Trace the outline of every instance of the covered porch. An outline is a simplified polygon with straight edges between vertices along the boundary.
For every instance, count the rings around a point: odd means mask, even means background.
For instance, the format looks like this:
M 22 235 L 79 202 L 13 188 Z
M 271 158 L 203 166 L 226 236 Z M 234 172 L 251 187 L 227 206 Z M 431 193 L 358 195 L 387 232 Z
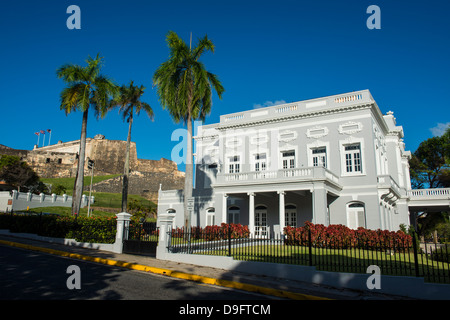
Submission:
M 282 169 L 274 171 L 265 171 L 241 173 L 225 173 L 218 174 L 217 180 L 213 186 L 216 197 L 216 208 L 219 212 L 218 220 L 224 223 L 237 223 L 248 225 L 251 232 L 254 236 L 269 237 L 282 234 L 285 226 L 303 226 L 306 221 L 318 224 L 328 225 L 330 221 L 330 204 L 338 198 L 342 187 L 339 183 L 339 177 L 324 167 L 308 167 L 293 169 Z M 221 207 L 217 204 L 221 203 Z
M 307 221 L 317 224 L 329 225 L 330 221 L 330 205 L 338 196 L 338 194 L 330 190 L 323 184 L 318 183 L 311 188 L 262 191 L 255 190 L 250 192 L 234 192 L 222 193 L 221 223 L 238 223 L 249 226 L 250 233 L 256 237 L 267 238 L 278 237 L 283 234 L 285 226 L 297 227 L 302 226 Z

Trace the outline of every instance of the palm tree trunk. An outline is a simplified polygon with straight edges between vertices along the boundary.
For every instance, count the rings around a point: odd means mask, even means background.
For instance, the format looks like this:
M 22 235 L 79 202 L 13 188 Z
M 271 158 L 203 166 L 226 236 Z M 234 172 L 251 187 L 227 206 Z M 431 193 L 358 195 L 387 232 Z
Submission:
M 87 128 L 88 112 L 87 108 L 83 113 L 81 134 L 80 141 L 79 154 L 77 172 L 74 186 L 72 202 L 72 215 L 76 215 L 75 218 L 80 214 L 81 202 L 83 190 L 84 178 L 85 151 L 86 147 L 86 136 Z
M 189 114 L 187 121 L 187 141 L 186 164 L 185 182 L 184 193 L 184 212 L 185 226 L 185 230 L 190 231 L 191 223 L 191 216 L 187 209 L 188 199 L 192 197 L 193 183 L 193 156 L 192 133 L 192 120 Z
M 129 166 L 130 151 L 131 135 L 131 131 L 133 119 L 133 110 L 131 110 L 130 115 L 129 122 L 129 126 L 127 139 L 126 150 L 124 169 L 123 181 L 122 196 L 122 212 L 126 212 L 127 210 L 127 202 L 128 188 Z

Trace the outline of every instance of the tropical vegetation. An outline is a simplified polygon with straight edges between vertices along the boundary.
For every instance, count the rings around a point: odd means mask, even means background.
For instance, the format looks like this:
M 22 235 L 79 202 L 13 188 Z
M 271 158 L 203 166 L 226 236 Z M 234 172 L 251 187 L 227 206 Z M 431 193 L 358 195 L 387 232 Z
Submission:
M 119 93 L 114 98 L 111 103 L 111 107 L 119 107 L 119 113 L 121 113 L 124 121 L 126 121 L 129 125 L 127 139 L 125 161 L 123 178 L 122 201 L 122 212 L 126 212 L 128 200 L 128 189 L 129 169 L 130 153 L 131 133 L 134 114 L 139 115 L 141 111 L 144 111 L 153 122 L 154 112 L 148 103 L 141 101 L 141 98 L 145 90 L 145 86 L 135 86 L 132 80 L 128 86 L 122 85 L 119 89 Z
M 191 40 L 189 46 L 173 31 L 169 31 L 166 38 L 166 41 L 170 51 L 168 60 L 162 63 L 153 75 L 153 83 L 157 88 L 157 92 L 161 106 L 169 112 L 173 120 L 177 123 L 183 122 L 187 128 L 187 139 L 186 158 L 185 162 L 186 168 L 184 194 L 184 224 L 187 229 L 191 224 L 191 219 L 188 209 L 188 201 L 192 197 L 193 181 L 193 148 L 192 121 L 199 119 L 204 120 L 206 116 L 210 113 L 212 105 L 212 94 L 214 89 L 221 100 L 224 88 L 219 80 L 218 76 L 208 71 L 205 66 L 200 60 L 203 54 L 209 51 L 214 53 L 215 47 L 213 43 L 206 35 L 198 41 L 196 46 L 192 48 Z
M 72 214 L 76 216 L 80 211 L 83 188 L 87 125 L 89 109 L 93 109 L 97 117 L 105 117 L 111 97 L 117 93 L 118 87 L 110 78 L 101 73 L 103 58 L 97 54 L 96 58 L 87 57 L 86 66 L 81 66 L 73 64 L 66 64 L 60 67 L 57 71 L 57 76 L 65 82 L 66 86 L 62 91 L 60 95 L 61 102 L 60 109 L 65 111 L 66 115 L 78 110 L 83 113 L 81 131 L 77 170 L 75 183 L 73 189 Z

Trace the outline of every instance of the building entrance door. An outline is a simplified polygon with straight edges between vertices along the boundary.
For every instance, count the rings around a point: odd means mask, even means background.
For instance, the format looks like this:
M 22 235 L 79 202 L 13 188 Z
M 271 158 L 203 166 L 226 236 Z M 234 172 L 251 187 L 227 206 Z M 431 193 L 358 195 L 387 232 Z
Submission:
M 259 206 L 255 208 L 255 237 L 260 238 L 267 238 L 269 234 L 269 230 L 267 224 L 267 207 L 263 206 Z

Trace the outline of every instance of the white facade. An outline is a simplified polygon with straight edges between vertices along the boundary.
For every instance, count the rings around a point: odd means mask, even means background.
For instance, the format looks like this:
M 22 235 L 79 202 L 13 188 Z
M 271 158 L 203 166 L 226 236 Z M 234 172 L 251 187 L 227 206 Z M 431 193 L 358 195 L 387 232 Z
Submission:
M 192 225 L 203 226 L 230 222 L 248 225 L 254 235 L 264 237 L 282 232 L 285 225 L 302 226 L 306 220 L 318 224 L 342 224 L 351 228 L 364 227 L 371 229 L 398 230 L 400 224 L 409 225 L 408 192 L 411 188 L 408 160 L 411 152 L 405 150 L 402 127 L 397 125 L 392 111 L 383 115 L 368 90 L 355 92 L 240 112 L 221 116 L 220 123 L 201 126 L 196 137 L 195 196 L 195 208 L 191 219 Z M 159 191 L 158 213 L 171 212 L 177 213 L 176 226 L 183 227 L 183 190 Z

